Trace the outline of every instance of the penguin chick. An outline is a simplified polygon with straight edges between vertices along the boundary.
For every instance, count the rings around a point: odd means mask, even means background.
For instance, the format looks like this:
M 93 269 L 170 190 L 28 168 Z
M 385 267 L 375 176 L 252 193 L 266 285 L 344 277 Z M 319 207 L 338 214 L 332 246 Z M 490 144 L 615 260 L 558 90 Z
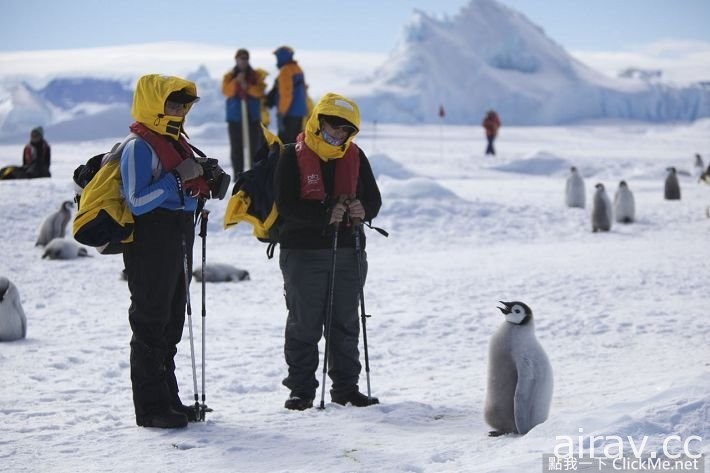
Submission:
M 664 190 L 664 198 L 667 200 L 681 200 L 681 194 L 680 187 L 677 175 L 676 167 L 667 167 L 668 174 L 665 181 Z
M 0 276 L 0 342 L 17 340 L 25 338 L 27 329 L 26 318 L 21 302 L 19 292 L 14 284 L 6 277 Z
M 620 182 L 614 197 L 614 213 L 616 221 L 620 223 L 632 223 L 635 219 L 635 202 L 633 194 L 629 188 L 627 182 L 623 180 Z
M 249 274 L 246 270 L 240 269 L 228 264 L 220 263 L 209 263 L 205 265 L 204 272 L 204 280 L 207 282 L 235 282 L 247 280 L 251 280 Z M 193 274 L 197 281 L 202 281 L 202 268 L 198 268 L 193 271 Z
M 593 199 L 593 204 L 591 217 L 592 229 L 593 232 L 602 231 L 608 231 L 611 229 L 612 221 L 612 210 L 611 203 L 606 193 L 604 185 L 598 182 L 595 186 L 596 190 Z
M 565 197 L 566 206 L 570 207 L 585 208 L 585 185 L 583 180 L 576 167 L 572 166 L 570 169 L 570 174 L 566 180 Z
M 65 260 L 75 259 L 79 257 L 88 257 L 88 251 L 86 248 L 79 245 L 72 240 L 61 238 L 55 238 L 46 245 L 44 255 L 43 253 L 42 258 Z
M 496 430 L 489 432 L 490 437 L 510 433 L 526 434 L 535 426 L 545 421 L 548 417 L 553 391 L 553 373 L 548 357 L 535 336 L 532 310 L 523 302 L 499 302 L 505 306 L 497 308 L 505 315 L 505 321 L 490 339 L 486 403 L 484 413 L 486 422 Z
M 74 204 L 70 201 L 64 201 L 60 206 L 59 210 L 47 216 L 41 225 L 35 246 L 44 246 L 55 238 L 60 238 L 64 237 L 67 225 L 71 217 L 71 209 Z

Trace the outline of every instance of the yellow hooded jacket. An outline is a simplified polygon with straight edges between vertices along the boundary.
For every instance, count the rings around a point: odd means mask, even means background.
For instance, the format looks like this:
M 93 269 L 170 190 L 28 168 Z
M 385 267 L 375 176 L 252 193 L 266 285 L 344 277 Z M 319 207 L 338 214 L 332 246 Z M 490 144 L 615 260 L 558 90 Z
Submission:
M 72 230 L 74 238 L 81 243 L 96 247 L 100 253 L 108 254 L 121 252 L 123 244 L 132 242 L 134 221 L 133 216 L 121 192 L 120 158 L 124 145 L 138 136 L 131 134 L 119 145 L 104 156 L 101 167 L 81 192 L 78 211 L 73 220 Z M 164 115 L 165 100 L 173 92 L 183 90 L 196 97 L 196 87 L 194 83 L 177 77 L 152 74 L 142 76 L 136 85 L 131 113 L 134 119 L 158 134 L 170 136 L 177 140 L 183 127 L 184 117 Z M 194 102 L 187 104 L 188 110 Z
M 276 221 L 278 214 L 275 204 L 261 202 L 257 204 L 245 190 L 240 188 L 228 201 L 223 223 L 225 229 L 244 221 L 252 225 L 254 237 L 264 240 L 269 240 L 269 231 Z M 249 175 L 253 175 L 253 182 L 258 186 L 267 185 L 273 178 L 273 169 L 267 170 L 269 164 L 275 165 L 274 161 L 270 163 L 259 164 L 239 178 L 235 186 L 242 185 Z M 283 145 L 277 136 L 272 133 L 262 124 L 262 130 L 269 150 L 276 144 L 279 148 L 279 154 Z M 278 159 L 278 155 L 274 156 L 271 152 L 267 160 Z
M 166 100 L 171 93 L 182 90 L 196 97 L 197 93 L 196 85 L 192 82 L 178 77 L 155 74 L 141 76 L 137 83 L 131 111 L 133 118 L 158 134 L 170 136 L 176 140 L 180 138 L 180 132 L 184 131 L 183 127 L 185 118 L 178 116 L 169 116 L 164 114 L 164 108 Z M 197 100 L 186 105 L 188 111 Z
M 324 161 L 341 158 L 359 130 L 360 122 L 359 108 L 355 102 L 335 93 L 328 93 L 323 96 L 315 107 L 308 121 L 304 132 L 306 144 Z M 244 221 L 252 225 L 254 236 L 265 241 L 269 240 L 270 233 L 269 231 L 278 218 L 278 214 L 275 203 L 272 202 L 269 213 L 265 213 L 265 209 L 258 209 L 253 205 L 252 199 L 244 190 L 240 190 L 229 199 L 224 219 L 224 225 L 225 229 Z M 341 146 L 333 146 L 324 141 L 320 135 L 319 115 L 328 115 L 342 118 L 353 124 L 357 130 Z M 265 137 L 270 147 L 277 142 L 281 145 L 277 138 L 262 126 Z M 267 185 L 273 181 L 269 180 Z
M 315 106 L 306 124 L 304 132 L 304 140 L 307 146 L 319 156 L 321 160 L 326 161 L 341 158 L 360 129 L 360 113 L 357 104 L 353 101 L 341 95 L 333 93 L 326 93 L 318 102 Z M 336 116 L 346 120 L 353 125 L 356 129 L 341 146 L 335 146 L 328 143 L 323 139 L 320 133 L 319 115 Z
M 120 159 L 123 148 L 131 140 L 138 136 L 131 134 L 122 143 L 115 145 L 113 149 L 102 157 L 103 163 L 98 171 L 85 187 L 77 200 L 78 210 L 73 220 L 72 231 L 74 238 L 80 243 L 95 247 L 100 253 L 107 254 L 121 253 L 123 245 L 133 241 L 134 218 L 121 193 Z

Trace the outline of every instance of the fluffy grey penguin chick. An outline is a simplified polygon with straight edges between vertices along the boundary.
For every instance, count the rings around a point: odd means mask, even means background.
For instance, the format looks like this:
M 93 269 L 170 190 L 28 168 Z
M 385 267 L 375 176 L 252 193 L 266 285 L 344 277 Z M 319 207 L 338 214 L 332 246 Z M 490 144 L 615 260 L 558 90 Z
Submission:
M 614 214 L 617 222 L 622 223 L 632 223 L 635 219 L 635 202 L 633 194 L 629 188 L 627 182 L 623 180 L 620 182 L 614 197 Z
M 65 260 L 75 259 L 79 257 L 88 257 L 88 250 L 72 240 L 61 238 L 55 238 L 45 246 L 45 251 L 41 258 Z
M 602 231 L 609 231 L 612 224 L 612 206 L 604 187 L 603 183 L 597 183 L 595 186 L 596 190 L 593 199 L 593 204 L 591 217 L 592 229 L 593 232 Z
M 207 282 L 228 282 L 250 280 L 249 274 L 246 270 L 240 269 L 228 264 L 220 263 L 209 263 L 205 265 L 204 274 L 204 280 Z M 194 270 L 193 274 L 197 281 L 202 281 L 202 267 Z
M 676 167 L 667 167 L 668 174 L 665 181 L 664 190 L 664 198 L 667 200 L 681 200 L 681 194 L 680 187 L 677 175 Z
M 566 205 L 569 207 L 585 208 L 585 185 L 583 180 L 576 167 L 572 166 L 570 169 L 570 174 L 566 180 L 565 199 Z
M 64 201 L 60 206 L 59 210 L 47 216 L 41 225 L 39 230 L 39 234 L 35 246 L 46 246 L 53 238 L 61 238 L 65 236 L 66 229 L 67 225 L 71 218 L 71 209 L 74 204 L 70 201 Z
M 535 336 L 532 310 L 523 302 L 499 302 L 505 306 L 497 308 L 505 315 L 505 321 L 491 338 L 489 346 L 488 381 L 484 415 L 487 423 L 496 430 L 489 432 L 490 437 L 510 433 L 526 434 L 535 426 L 547 420 L 553 392 L 553 373 L 548 357 Z
M 19 292 L 14 284 L 6 277 L 0 276 L 0 342 L 9 341 L 13 341 L 25 338 L 27 329 L 26 317 L 22 307 Z

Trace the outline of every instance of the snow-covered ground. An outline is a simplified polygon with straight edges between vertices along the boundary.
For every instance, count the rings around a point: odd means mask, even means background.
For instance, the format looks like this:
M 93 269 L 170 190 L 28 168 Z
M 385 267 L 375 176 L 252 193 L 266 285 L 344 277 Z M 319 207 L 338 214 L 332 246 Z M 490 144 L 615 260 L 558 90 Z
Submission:
M 216 410 L 203 422 L 174 432 L 135 427 L 129 376 L 128 290 L 121 278 L 121 256 L 94 256 L 65 262 L 41 259 L 42 250 L 33 246 L 43 217 L 72 197 L 72 169 L 94 154 L 109 149 L 113 140 L 72 143 L 52 142 L 52 179 L 0 182 L 0 275 L 8 276 L 19 288 L 28 321 L 28 339 L 0 345 L 0 363 L 4 377 L 0 396 L 0 470 L 11 472 L 541 472 L 543 453 L 553 453 L 562 436 L 630 436 L 637 444 L 647 435 L 646 452 L 659 452 L 667 436 L 701 437 L 691 444 L 695 452 L 710 453 L 710 347 L 708 258 L 710 187 L 681 174 L 682 201 L 663 201 L 664 168 L 671 165 L 691 173 L 694 152 L 710 157 L 710 120 L 682 126 L 641 124 L 503 128 L 497 144 L 498 157 L 484 157 L 483 133 L 479 127 L 366 125 L 357 141 L 371 157 L 385 201 L 376 224 L 390 231 L 389 239 L 368 232 L 369 277 L 365 291 L 373 394 L 383 403 L 364 409 L 327 404 L 325 411 L 292 412 L 282 408 L 288 392 L 280 383 L 286 372 L 282 349 L 286 311 L 277 259 L 269 261 L 246 225 L 223 231 L 221 221 L 227 201 L 211 201 L 206 260 L 232 264 L 250 271 L 251 281 L 206 285 L 207 403 Z M 525 435 L 490 438 L 483 418 L 489 337 L 504 320 L 496 307 L 498 300 L 521 300 L 535 311 L 538 338 L 547 351 L 556 377 L 550 419 Z M 613 226 L 610 233 L 592 234 L 588 210 L 564 208 L 564 185 L 569 165 L 577 165 L 585 179 L 589 205 L 594 184 L 603 181 L 611 198 L 621 178 L 627 181 L 636 198 L 638 223 Z M 193 394 L 187 326 L 177 361 L 184 402 L 190 402 Z M 193 142 L 214 157 L 228 158 L 227 137 L 206 140 L 196 133 Z M 198 369 L 200 361 L 201 285 L 192 283 Z M 0 145 L 0 164 L 19 163 L 21 146 Z M 200 265 L 200 238 L 196 240 L 195 265 Z

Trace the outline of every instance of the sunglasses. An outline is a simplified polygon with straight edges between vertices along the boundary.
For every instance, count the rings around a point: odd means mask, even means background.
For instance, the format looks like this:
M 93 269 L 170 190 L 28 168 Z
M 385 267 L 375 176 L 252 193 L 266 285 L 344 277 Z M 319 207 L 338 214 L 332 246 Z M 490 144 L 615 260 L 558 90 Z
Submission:
M 322 124 L 324 123 L 334 130 L 336 130 L 347 133 L 349 135 L 350 135 L 356 132 L 358 130 L 353 126 L 345 124 L 339 125 L 334 125 L 328 121 L 326 120 L 322 120 Z
M 187 104 L 184 104 L 176 102 L 170 101 L 166 101 L 165 106 L 165 110 L 169 113 L 173 112 L 178 113 L 182 111 L 187 109 Z

